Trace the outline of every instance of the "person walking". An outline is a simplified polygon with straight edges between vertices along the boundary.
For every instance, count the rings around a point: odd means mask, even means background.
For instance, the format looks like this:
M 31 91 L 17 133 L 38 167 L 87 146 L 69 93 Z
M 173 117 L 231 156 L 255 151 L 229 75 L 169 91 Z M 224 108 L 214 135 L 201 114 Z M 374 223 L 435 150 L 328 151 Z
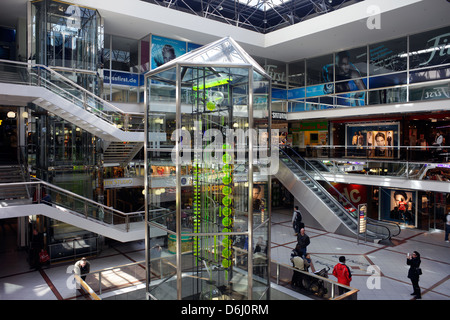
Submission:
M 299 234 L 300 230 L 304 225 L 302 221 L 302 216 L 298 206 L 295 206 L 292 218 L 292 223 L 294 231 L 294 235 L 296 236 Z
M 305 257 L 307 253 L 307 247 L 310 243 L 310 239 L 308 235 L 305 233 L 305 229 L 301 227 L 300 232 L 297 237 L 297 243 L 299 248 L 300 254 L 301 257 Z
M 338 283 L 348 286 L 350 286 L 350 283 L 352 279 L 352 275 L 349 267 L 345 264 L 346 260 L 345 256 L 340 256 L 339 259 L 339 263 L 335 265 L 334 269 L 333 270 L 333 274 L 337 279 Z M 346 290 L 346 289 L 339 286 L 339 295 L 345 294 Z
M 411 256 L 408 252 L 407 257 L 407 265 L 409 265 L 410 266 L 407 277 L 411 280 L 413 288 L 413 293 L 410 294 L 414 296 L 415 296 L 416 299 L 421 299 L 421 293 L 419 285 L 419 280 L 420 276 L 422 273 L 420 266 L 421 262 L 420 255 L 417 251 L 414 251 Z

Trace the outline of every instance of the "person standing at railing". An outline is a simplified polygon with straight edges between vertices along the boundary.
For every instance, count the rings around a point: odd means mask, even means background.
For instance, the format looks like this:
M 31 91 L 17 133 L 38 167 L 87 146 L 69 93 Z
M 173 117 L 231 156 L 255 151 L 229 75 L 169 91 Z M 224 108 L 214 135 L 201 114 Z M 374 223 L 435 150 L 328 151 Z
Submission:
M 340 256 L 339 259 L 339 263 L 335 265 L 334 269 L 333 270 L 333 274 L 337 279 L 338 283 L 348 286 L 350 286 L 350 283 L 352 279 L 352 275 L 350 270 L 348 266 L 345 264 L 346 260 L 345 256 Z M 345 288 L 339 287 L 339 295 L 341 295 L 345 293 L 346 292 Z
M 86 277 L 85 273 L 86 274 L 88 274 L 90 271 L 90 263 L 84 256 L 83 258 L 75 263 L 74 268 L 74 273 L 82 278 L 83 281 L 85 281 Z
M 444 138 L 441 131 L 437 131 L 435 141 L 433 142 L 433 146 L 436 147 L 432 150 L 433 156 L 434 157 L 438 158 L 439 153 L 443 152 L 442 151 L 443 140 Z

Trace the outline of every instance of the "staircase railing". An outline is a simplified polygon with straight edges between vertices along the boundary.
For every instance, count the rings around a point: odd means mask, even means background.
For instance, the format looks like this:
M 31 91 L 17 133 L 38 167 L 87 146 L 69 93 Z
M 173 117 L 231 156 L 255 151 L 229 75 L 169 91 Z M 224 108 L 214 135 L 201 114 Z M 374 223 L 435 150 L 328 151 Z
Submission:
M 27 63 L 0 59 L 0 82 L 12 83 L 24 85 L 44 87 L 77 106 L 95 115 L 105 121 L 124 131 L 137 131 L 142 130 L 141 123 L 132 124 L 131 117 L 143 116 L 139 113 L 125 113 L 119 108 L 97 96 L 59 73 L 44 65 Z M 8 73 L 20 75 L 16 80 L 10 80 L 12 78 L 1 76 Z
M 96 202 L 72 192 L 56 186 L 44 181 L 36 180 L 36 181 L 13 183 L 4 183 L 0 184 L 0 189 L 26 185 L 33 191 L 33 197 L 32 202 L 38 204 L 46 204 L 54 207 L 69 214 L 75 214 L 86 219 L 111 226 L 118 227 L 129 233 L 131 222 L 144 222 L 144 211 L 125 213 L 118 210 Z

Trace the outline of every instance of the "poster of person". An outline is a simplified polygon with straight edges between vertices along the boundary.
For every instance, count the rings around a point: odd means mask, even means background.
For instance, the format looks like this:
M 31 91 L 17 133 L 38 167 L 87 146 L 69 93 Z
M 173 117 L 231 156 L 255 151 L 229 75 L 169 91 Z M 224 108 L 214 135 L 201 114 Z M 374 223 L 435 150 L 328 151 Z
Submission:
M 401 190 L 390 190 L 390 219 L 400 221 L 406 224 L 414 224 L 413 217 L 413 202 L 414 196 L 413 192 L 409 191 Z
M 151 54 L 151 68 L 152 70 L 180 56 L 186 53 L 186 42 L 152 35 Z
M 395 146 L 399 144 L 399 124 L 395 122 L 387 123 L 383 123 L 366 124 L 361 123 L 355 124 L 348 124 L 346 130 L 346 145 L 347 155 L 351 156 L 373 158 L 394 158 L 396 155 Z
M 265 185 L 263 184 L 254 184 L 252 193 L 253 199 L 253 212 L 255 213 L 260 212 L 265 209 L 265 205 L 264 190 Z
M 384 131 L 373 131 L 374 147 L 374 156 L 377 157 L 387 157 L 388 153 L 387 154 L 386 141 L 386 132 Z

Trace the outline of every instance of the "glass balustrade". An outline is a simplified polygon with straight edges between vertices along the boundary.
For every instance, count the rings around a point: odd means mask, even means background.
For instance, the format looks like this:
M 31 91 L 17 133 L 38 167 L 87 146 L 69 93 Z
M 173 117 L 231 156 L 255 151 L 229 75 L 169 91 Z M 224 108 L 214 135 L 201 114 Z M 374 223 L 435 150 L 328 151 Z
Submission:
M 49 90 L 80 108 L 81 108 L 124 131 L 144 131 L 143 115 L 139 114 L 128 114 L 124 113 L 114 105 L 100 98 L 59 73 L 45 66 L 18 62 L 6 60 L 0 60 L 0 82 L 43 87 Z
M 294 148 L 298 153 L 307 159 L 320 171 L 324 173 L 341 174 L 362 174 L 367 175 L 396 177 L 405 179 L 424 180 L 449 181 L 450 177 L 448 173 L 450 167 L 447 150 L 450 150 L 449 146 L 434 147 L 434 146 L 421 147 L 407 146 L 401 146 L 391 147 L 393 156 L 379 157 L 370 155 L 374 147 L 328 146 L 309 146 L 302 148 Z

